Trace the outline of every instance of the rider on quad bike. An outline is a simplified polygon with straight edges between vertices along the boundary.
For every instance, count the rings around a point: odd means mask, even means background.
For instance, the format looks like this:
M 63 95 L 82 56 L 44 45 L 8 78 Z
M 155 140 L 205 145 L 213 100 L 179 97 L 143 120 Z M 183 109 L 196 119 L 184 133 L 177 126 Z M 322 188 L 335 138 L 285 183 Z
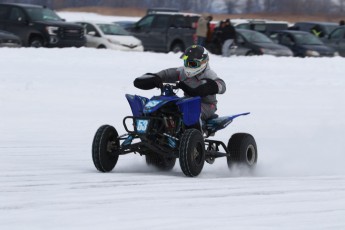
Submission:
M 148 73 L 134 80 L 134 85 L 138 88 L 148 90 L 156 87 L 161 89 L 161 94 L 148 98 L 138 95 L 125 94 L 134 116 L 127 116 L 123 118 L 123 123 L 126 133 L 120 135 L 112 125 L 105 124 L 98 129 L 95 135 L 92 146 L 92 157 L 95 167 L 102 172 L 111 172 L 117 163 L 119 156 L 131 153 L 137 153 L 146 158 L 146 163 L 164 171 L 172 170 L 178 158 L 182 172 L 187 176 L 192 177 L 198 176 L 202 170 L 205 161 L 212 165 L 216 158 L 226 157 L 228 166 L 231 170 L 235 164 L 240 164 L 252 169 L 257 163 L 257 149 L 254 137 L 247 133 L 236 133 L 231 136 L 227 145 L 221 141 L 208 138 L 220 130 L 226 128 L 235 118 L 249 114 L 249 112 L 238 114 L 218 117 L 215 113 L 217 109 L 216 93 L 223 94 L 226 89 L 224 81 L 217 77 L 216 73 L 210 69 L 208 64 L 209 58 L 207 50 L 201 46 L 194 45 L 188 48 L 181 57 L 185 63 L 183 67 L 166 69 L 156 73 Z M 184 91 L 186 97 L 179 97 L 174 90 L 180 88 Z
M 223 94 L 226 90 L 226 85 L 224 81 L 218 77 L 216 73 L 210 68 L 208 51 L 203 47 L 199 45 L 193 45 L 188 47 L 181 57 L 184 62 L 184 66 L 176 68 L 171 68 L 163 70 L 157 73 L 147 73 L 142 76 L 135 79 L 134 86 L 140 89 L 148 90 L 156 87 L 160 88 L 163 83 L 174 83 L 178 82 L 177 86 L 182 89 L 187 97 L 201 96 L 201 117 L 202 121 L 206 121 L 206 120 L 216 116 L 215 113 L 217 109 L 217 103 L 216 94 Z

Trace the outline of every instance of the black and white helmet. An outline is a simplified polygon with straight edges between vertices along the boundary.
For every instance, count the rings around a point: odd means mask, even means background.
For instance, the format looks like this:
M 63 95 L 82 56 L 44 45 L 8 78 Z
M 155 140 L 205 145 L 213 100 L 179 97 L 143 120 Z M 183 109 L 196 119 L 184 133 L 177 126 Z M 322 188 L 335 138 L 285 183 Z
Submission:
M 192 77 L 197 75 L 201 73 L 206 69 L 209 59 L 208 51 L 202 46 L 198 45 L 192 45 L 186 49 L 184 53 L 181 57 L 182 60 L 183 58 L 184 64 L 184 71 L 187 77 Z

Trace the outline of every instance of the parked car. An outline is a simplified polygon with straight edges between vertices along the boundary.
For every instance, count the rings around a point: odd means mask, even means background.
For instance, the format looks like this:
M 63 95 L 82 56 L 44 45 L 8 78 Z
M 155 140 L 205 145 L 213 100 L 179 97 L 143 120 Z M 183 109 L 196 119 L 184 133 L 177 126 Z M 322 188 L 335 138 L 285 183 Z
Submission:
M 284 46 L 275 43 L 268 37 L 262 33 L 251 30 L 240 29 L 236 29 L 237 35 L 237 41 L 236 46 L 229 49 L 228 55 L 248 56 L 257 55 L 261 55 L 284 56 L 293 56 L 292 51 L 288 48 Z
M 129 51 L 143 51 L 143 47 L 141 41 L 133 36 L 129 34 L 129 32 L 125 30 L 120 26 L 114 23 L 102 22 L 79 21 L 75 23 L 82 25 L 86 31 L 86 41 L 87 39 L 86 45 L 87 47 L 102 48 L 118 50 Z
M 83 47 L 86 41 L 84 34 L 84 30 L 82 26 L 75 24 L 66 22 L 62 19 L 52 10 L 44 6 L 25 4 L 0 3 L 0 29 L 8 31 L 20 37 L 23 46 L 40 47 Z
M 312 30 L 315 29 L 319 32 L 316 32 L 319 34 L 318 37 L 323 38 L 323 37 L 327 37 L 338 25 L 338 23 L 326 22 L 297 22 L 291 27 L 289 28 L 292 30 L 299 30 L 308 32 L 312 33 Z
M 334 31 L 330 33 L 330 35 L 323 39 L 323 42 L 328 45 L 334 48 L 338 52 L 340 56 L 345 57 L 345 26 L 338 26 Z
M 6 31 L 0 30 L 0 47 L 21 47 L 21 41 L 19 37 L 11 33 Z
M 338 56 L 336 50 L 324 44 L 319 38 L 308 32 L 302 31 L 284 30 L 282 31 L 278 31 L 271 33 L 270 37 L 273 41 L 277 43 L 285 46 L 292 50 L 294 56 L 301 57 L 331 57 Z
M 168 52 L 172 51 L 175 52 L 184 51 L 186 47 L 194 44 L 194 35 L 196 31 L 196 23 L 200 16 L 201 15 L 196 14 L 176 12 L 162 12 L 156 11 L 146 15 L 142 18 L 132 27 L 129 30 L 132 35 L 138 38 L 143 42 L 144 50 L 151 51 L 164 52 Z
M 136 21 L 130 21 L 122 20 L 120 21 L 116 21 L 112 22 L 122 27 L 123 29 L 128 30 L 134 26 L 135 22 Z
M 273 31 L 280 30 L 284 30 L 288 29 L 289 25 L 289 23 L 285 21 L 278 21 L 262 19 L 231 19 L 231 22 L 235 28 L 240 29 L 244 29 L 253 30 L 268 35 Z

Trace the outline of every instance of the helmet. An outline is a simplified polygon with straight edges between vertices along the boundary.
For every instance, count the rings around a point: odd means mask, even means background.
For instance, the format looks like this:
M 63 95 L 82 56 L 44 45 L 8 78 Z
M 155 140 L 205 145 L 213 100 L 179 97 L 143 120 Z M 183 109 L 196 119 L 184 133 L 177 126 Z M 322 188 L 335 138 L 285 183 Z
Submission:
M 189 47 L 185 50 L 185 51 L 181 57 L 182 60 L 183 58 L 184 64 L 184 71 L 187 77 L 192 77 L 197 75 L 201 73 L 206 69 L 209 59 L 208 51 L 203 47 L 199 45 L 193 45 Z

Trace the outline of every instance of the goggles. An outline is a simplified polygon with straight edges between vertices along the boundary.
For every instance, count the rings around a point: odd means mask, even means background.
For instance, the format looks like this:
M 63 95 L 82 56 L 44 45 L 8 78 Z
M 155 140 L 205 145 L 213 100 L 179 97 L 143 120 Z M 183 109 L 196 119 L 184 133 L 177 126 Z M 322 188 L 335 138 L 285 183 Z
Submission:
M 185 67 L 194 68 L 198 68 L 206 61 L 192 60 L 184 60 L 184 65 Z

